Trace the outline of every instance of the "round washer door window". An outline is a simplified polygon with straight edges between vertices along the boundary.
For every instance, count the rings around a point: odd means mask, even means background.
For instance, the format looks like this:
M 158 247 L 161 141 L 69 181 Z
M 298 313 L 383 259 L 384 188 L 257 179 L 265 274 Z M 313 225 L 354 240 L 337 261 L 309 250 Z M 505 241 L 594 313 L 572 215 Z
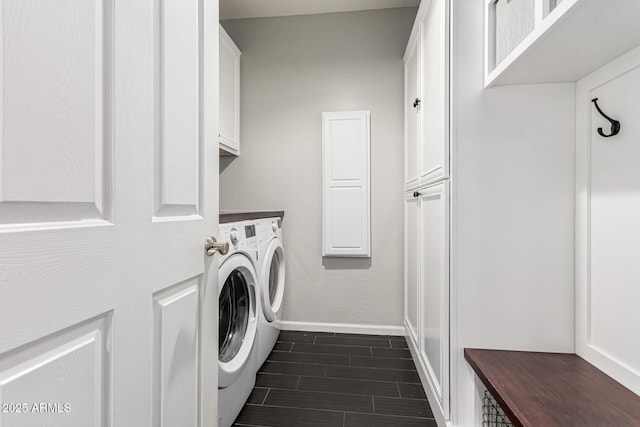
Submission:
M 281 252 L 277 251 L 273 255 L 271 262 L 269 273 L 269 296 L 270 304 L 272 307 L 274 306 L 279 287 L 281 286 L 280 279 L 280 266 L 282 262 L 281 257 Z
M 277 320 L 277 314 L 280 310 L 282 305 L 285 285 L 285 260 L 282 245 L 279 239 L 273 239 L 265 253 L 265 263 L 262 268 L 261 273 L 261 277 L 265 284 L 262 288 L 262 302 L 263 312 L 267 321 L 271 322 Z
M 232 360 L 238 353 L 244 341 L 250 317 L 250 301 L 249 288 L 246 280 L 242 273 L 236 269 L 227 277 L 222 290 L 219 295 L 219 361 L 226 363 Z

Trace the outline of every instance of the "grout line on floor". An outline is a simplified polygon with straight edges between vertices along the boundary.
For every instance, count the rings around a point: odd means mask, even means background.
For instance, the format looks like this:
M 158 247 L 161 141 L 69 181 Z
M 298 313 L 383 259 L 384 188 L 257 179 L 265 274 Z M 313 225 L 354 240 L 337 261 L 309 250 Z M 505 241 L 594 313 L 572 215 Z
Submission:
M 426 417 L 414 416 L 404 415 L 392 414 L 376 413 L 372 414 L 366 413 L 368 414 L 366 415 L 395 417 L 408 419 L 415 420 L 422 420 L 420 421 L 429 420 L 435 420 L 435 418 L 433 417 Z M 351 413 L 355 414 L 363 414 L 363 413 L 351 411 L 345 411 L 347 415 Z
M 337 353 L 328 353 L 314 352 L 292 351 L 289 353 L 301 354 L 324 355 L 338 356 L 359 357 L 366 357 L 378 359 L 382 359 L 405 360 L 412 360 L 411 358 L 405 357 L 388 357 L 372 356 L 371 349 L 372 348 L 368 347 L 370 351 L 370 355 L 364 354 L 360 355 Z M 286 352 L 280 351 L 274 351 L 280 353 L 284 353 Z
M 313 408 L 293 406 L 275 405 L 251 405 L 254 406 L 261 406 L 265 408 L 270 408 L 293 409 L 298 409 L 303 410 L 318 411 L 336 413 L 341 413 L 346 411 L 331 409 Z M 368 412 L 361 412 L 347 411 L 350 413 L 364 414 L 371 415 L 375 415 Z M 416 416 L 412 418 L 417 418 Z
M 332 379 L 347 380 L 351 380 L 370 381 L 374 382 L 389 383 L 396 384 L 399 382 L 396 380 L 372 379 L 364 378 L 362 378 L 340 377 L 336 376 L 325 376 L 325 378 Z M 419 384 L 418 382 L 414 382 L 414 383 L 404 381 L 401 383 L 415 385 Z M 318 376 L 312 376 L 306 375 L 306 376 L 314 378 L 322 378 L 324 377 Z
M 294 390 L 296 390 L 297 391 L 301 381 L 302 375 L 299 375 L 298 378 L 298 382 L 297 380 L 296 386 Z M 326 372 L 325 373 L 326 375 Z
M 269 388 L 268 387 L 267 392 L 264 397 L 261 403 L 261 405 L 265 405 L 264 404 L 266 401 L 267 397 L 269 394 L 271 390 L 271 388 Z
M 383 370 L 397 371 L 408 372 L 418 372 L 414 369 L 398 368 L 391 367 L 371 366 L 365 366 L 353 365 L 350 360 L 348 364 L 329 363 L 311 362 L 301 362 L 282 360 L 274 360 L 269 363 L 288 364 L 309 365 L 330 367 L 349 368 L 360 369 Z M 268 372 L 258 371 L 261 373 L 270 373 Z

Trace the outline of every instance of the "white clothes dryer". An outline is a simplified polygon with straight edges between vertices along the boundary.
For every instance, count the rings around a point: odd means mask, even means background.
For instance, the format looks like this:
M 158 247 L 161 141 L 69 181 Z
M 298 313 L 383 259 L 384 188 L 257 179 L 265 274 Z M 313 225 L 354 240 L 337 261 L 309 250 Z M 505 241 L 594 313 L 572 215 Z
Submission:
M 270 218 L 257 221 L 258 235 L 258 261 L 257 266 L 259 287 L 260 305 L 258 316 L 258 357 L 257 364 L 259 368 L 268 357 L 276 344 L 280 331 L 279 322 L 283 304 L 285 285 L 285 256 L 283 244 L 282 225 L 282 218 Z
M 257 368 L 257 329 L 259 305 L 258 284 L 258 275 L 255 268 L 257 258 L 256 245 L 257 241 L 255 221 L 244 221 L 219 225 L 221 241 L 229 243 L 229 252 L 220 258 L 218 265 L 219 313 L 219 350 L 218 367 L 219 427 L 230 427 L 246 402 L 255 384 Z

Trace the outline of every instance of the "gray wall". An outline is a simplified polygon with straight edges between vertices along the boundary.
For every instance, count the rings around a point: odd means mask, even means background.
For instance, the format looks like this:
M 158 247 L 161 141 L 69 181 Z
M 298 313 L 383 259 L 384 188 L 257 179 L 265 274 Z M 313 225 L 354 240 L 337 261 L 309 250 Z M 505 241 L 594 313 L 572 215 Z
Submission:
M 374 11 L 224 21 L 223 25 L 243 53 L 241 59 L 241 157 L 220 159 L 220 210 L 255 210 L 284 209 L 286 213 L 284 223 L 287 283 L 283 320 L 298 321 L 401 326 L 403 315 L 403 54 L 417 8 L 400 8 Z M 371 177 L 372 255 L 370 259 L 323 258 L 321 254 L 322 201 L 321 188 L 321 111 L 371 110 Z

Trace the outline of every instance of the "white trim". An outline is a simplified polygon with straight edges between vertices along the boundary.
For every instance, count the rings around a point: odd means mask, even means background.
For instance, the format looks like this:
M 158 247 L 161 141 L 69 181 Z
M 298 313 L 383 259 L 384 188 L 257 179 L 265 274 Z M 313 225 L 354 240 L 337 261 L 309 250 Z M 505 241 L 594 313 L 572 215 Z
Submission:
M 455 425 L 459 418 L 459 407 L 461 403 L 458 395 L 459 355 L 461 354 L 458 327 L 457 266 L 457 186 L 456 177 L 457 157 L 457 139 L 458 135 L 457 120 L 455 75 L 457 60 L 458 47 L 456 10 L 457 4 L 453 0 L 450 4 L 449 17 L 449 67 L 447 71 L 449 92 L 448 96 L 449 122 L 449 176 L 449 310 L 449 389 L 449 420 L 448 425 Z
M 373 335 L 382 335 L 405 336 L 405 328 L 402 326 L 380 325 L 355 324 L 341 323 L 308 322 L 298 321 L 286 321 L 282 320 L 278 322 L 281 330 L 318 332 L 341 333 L 349 333 Z

